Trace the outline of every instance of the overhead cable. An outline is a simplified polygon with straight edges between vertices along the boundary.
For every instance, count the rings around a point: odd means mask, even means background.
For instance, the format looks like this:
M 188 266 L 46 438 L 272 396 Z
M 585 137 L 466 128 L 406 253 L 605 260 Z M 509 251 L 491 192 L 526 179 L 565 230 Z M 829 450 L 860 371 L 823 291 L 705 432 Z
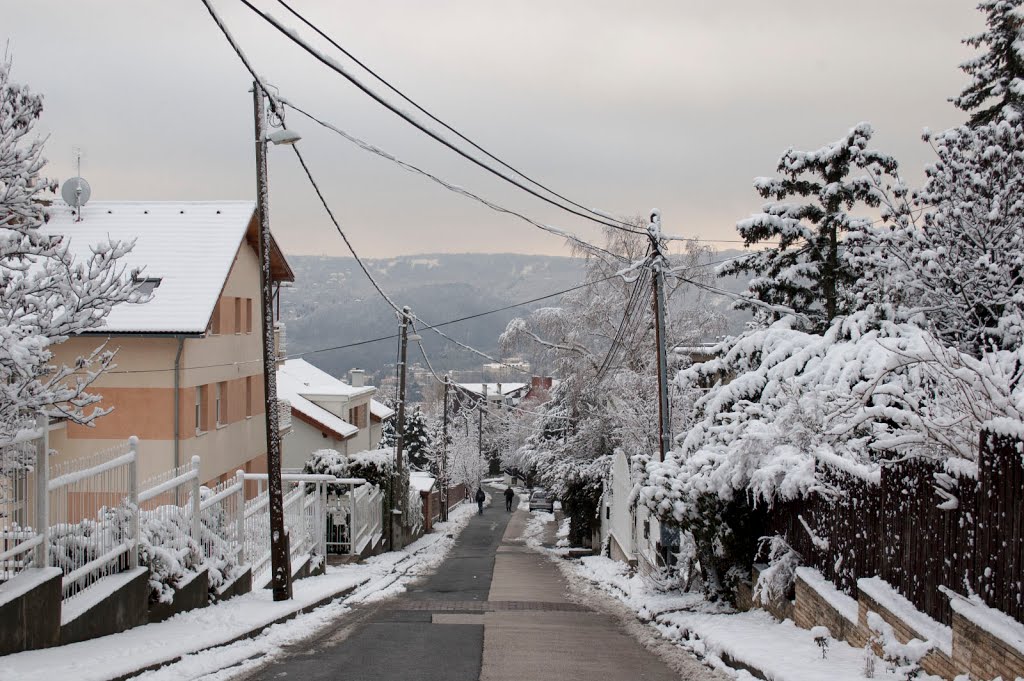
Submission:
M 574 201 L 553 190 L 502 160 L 444 121 L 437 117 L 392 84 L 345 48 L 296 10 L 284 0 L 277 0 L 284 8 L 389 89 L 407 102 L 420 112 L 458 137 L 489 158 L 518 175 L 535 186 L 568 203 L 595 216 L 614 221 L 628 228 L 629 224 L 618 220 L 602 211 L 595 210 Z
M 299 37 L 295 31 L 287 27 L 274 17 L 264 12 L 255 6 L 248 0 L 240 0 L 243 4 L 289 39 L 327 67 L 343 77 L 376 102 L 420 131 L 477 166 L 541 200 L 564 211 L 602 225 L 633 234 L 645 234 L 642 232 L 628 228 L 604 218 L 598 218 L 562 204 L 521 183 L 464 151 L 441 135 L 417 120 L 411 115 L 385 99 L 349 72 L 345 67 L 322 53 Z

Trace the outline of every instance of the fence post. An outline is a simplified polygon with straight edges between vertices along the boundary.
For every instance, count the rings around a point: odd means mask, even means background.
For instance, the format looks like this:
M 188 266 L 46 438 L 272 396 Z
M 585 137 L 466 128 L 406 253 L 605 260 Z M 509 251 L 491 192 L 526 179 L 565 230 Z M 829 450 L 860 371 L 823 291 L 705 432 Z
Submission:
M 356 485 L 350 482 L 350 491 L 349 495 L 350 499 L 349 532 L 349 554 L 354 556 L 356 552 L 355 547 L 356 535 L 358 526 L 356 508 Z
M 245 550 L 245 488 L 244 471 L 240 469 L 236 471 L 236 484 L 238 485 L 237 498 L 237 509 L 236 532 L 238 544 L 238 561 L 239 565 L 243 565 L 246 559 Z
M 37 440 L 37 447 L 35 459 L 36 489 L 36 498 L 35 521 L 36 531 L 41 537 L 41 543 L 36 547 L 34 561 L 36 567 L 44 568 L 49 566 L 49 496 L 48 483 L 49 479 L 48 456 L 48 424 L 49 420 L 47 416 L 39 416 L 36 421 L 37 428 L 41 429 L 42 433 Z
M 192 514 L 190 531 L 193 541 L 201 546 L 201 509 L 200 480 L 199 476 L 200 466 L 200 458 L 197 454 L 191 458 L 191 469 L 194 475 L 192 482 Z
M 318 503 L 317 522 L 319 523 L 318 530 L 318 542 L 319 548 L 318 552 L 324 560 L 324 565 L 326 570 L 326 544 L 327 500 L 327 483 L 321 481 L 318 485 Z
M 133 435 L 128 438 L 129 447 L 132 457 L 129 466 L 129 494 L 130 532 L 133 541 L 133 545 L 128 554 L 129 569 L 138 568 L 139 558 L 140 530 L 138 489 L 138 456 L 137 451 L 138 437 Z

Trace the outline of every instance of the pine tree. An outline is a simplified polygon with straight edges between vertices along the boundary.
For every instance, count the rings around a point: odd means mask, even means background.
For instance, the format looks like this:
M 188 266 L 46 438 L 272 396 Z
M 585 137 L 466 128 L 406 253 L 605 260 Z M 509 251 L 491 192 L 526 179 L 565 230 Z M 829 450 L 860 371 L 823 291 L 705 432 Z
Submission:
M 110 365 L 114 353 L 100 348 L 69 366 L 53 366 L 51 347 L 78 333 L 99 327 L 115 304 L 141 301 L 131 277 L 126 277 L 121 259 L 131 248 L 131 244 L 109 241 L 95 245 L 89 259 L 77 263 L 58 235 L 48 234 L 41 229 L 47 219 L 44 199 L 56 189 L 56 182 L 42 177 L 44 139 L 31 135 L 42 111 L 42 97 L 10 80 L 11 62 L 0 62 L 0 444 L 7 441 L 39 415 L 60 416 L 83 425 L 108 412 L 94 405 L 102 398 L 86 390 Z
M 867 148 L 874 131 L 868 123 L 860 123 L 839 140 L 815 151 L 786 150 L 776 167 L 781 178 L 757 178 L 753 184 L 760 195 L 773 201 L 765 205 L 762 212 L 736 223 L 747 247 L 771 240 L 779 240 L 776 244 L 733 261 L 720 270 L 720 276 L 754 273 L 747 292 L 755 301 L 739 301 L 736 307 L 753 309 L 758 322 L 768 323 L 791 311 L 805 316 L 809 330 L 821 333 L 834 318 L 849 311 L 852 296 L 850 289 L 858 274 L 845 260 L 843 239 L 846 233 L 865 227 L 869 220 L 852 216 L 849 211 L 859 204 L 877 208 L 882 204 L 898 166 L 894 158 Z
M 410 465 L 420 470 L 427 470 L 431 462 L 432 442 L 429 425 L 425 415 L 417 405 L 406 417 L 404 439 L 404 448 Z
M 977 6 L 986 16 L 986 31 L 963 40 L 966 45 L 988 51 L 962 64 L 960 68 L 970 77 L 970 82 L 960 95 L 950 100 L 959 108 L 972 114 L 968 123 L 973 126 L 995 121 L 1003 111 L 1010 108 L 1018 112 L 1024 112 L 1024 55 L 1021 47 L 1022 31 L 1024 24 L 1021 8 L 1024 0 L 985 0 Z M 982 108 L 991 100 L 996 100 L 986 108 Z

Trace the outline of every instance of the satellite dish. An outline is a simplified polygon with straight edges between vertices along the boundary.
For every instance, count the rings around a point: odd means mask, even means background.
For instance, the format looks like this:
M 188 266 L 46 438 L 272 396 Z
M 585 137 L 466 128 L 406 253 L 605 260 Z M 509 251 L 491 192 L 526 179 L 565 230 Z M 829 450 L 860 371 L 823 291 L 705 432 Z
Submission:
M 61 191 L 62 199 L 70 206 L 77 209 L 86 204 L 91 196 L 91 189 L 89 183 L 83 178 L 79 176 L 68 179 L 62 186 Z

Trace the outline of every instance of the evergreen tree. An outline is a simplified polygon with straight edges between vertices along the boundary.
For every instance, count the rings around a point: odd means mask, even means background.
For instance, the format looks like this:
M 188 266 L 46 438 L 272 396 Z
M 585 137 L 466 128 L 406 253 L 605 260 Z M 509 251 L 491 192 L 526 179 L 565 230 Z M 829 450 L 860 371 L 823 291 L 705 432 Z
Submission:
M 995 121 L 1001 112 L 1008 108 L 1024 113 L 1024 56 L 1021 45 L 1021 34 L 1024 23 L 1021 8 L 1024 0 L 985 0 L 977 6 L 986 16 L 986 30 L 963 41 L 967 45 L 988 51 L 960 65 L 962 70 L 970 77 L 970 82 L 960 95 L 951 100 L 958 108 L 971 113 L 970 125 L 975 126 Z M 982 108 L 994 99 L 994 103 Z
M 762 212 L 736 223 L 747 247 L 771 240 L 778 240 L 777 244 L 732 261 L 720 270 L 720 276 L 754 273 L 747 294 L 755 300 L 737 302 L 737 307 L 752 309 L 761 325 L 770 323 L 790 310 L 806 318 L 809 330 L 821 333 L 834 318 L 849 311 L 852 297 L 851 287 L 857 279 L 857 272 L 844 258 L 844 237 L 848 232 L 866 227 L 870 220 L 853 216 L 848 213 L 858 204 L 879 208 L 885 199 L 890 178 L 895 176 L 897 164 L 893 158 L 867 147 L 874 132 L 868 123 L 860 123 L 841 139 L 818 150 L 806 152 L 789 149 L 781 157 L 777 167 L 780 178 L 757 178 L 753 184 L 760 195 L 773 201 L 765 205 Z
M 405 418 L 404 448 L 410 465 L 420 470 L 427 470 L 431 463 L 432 441 L 430 429 L 426 416 L 418 405 Z

